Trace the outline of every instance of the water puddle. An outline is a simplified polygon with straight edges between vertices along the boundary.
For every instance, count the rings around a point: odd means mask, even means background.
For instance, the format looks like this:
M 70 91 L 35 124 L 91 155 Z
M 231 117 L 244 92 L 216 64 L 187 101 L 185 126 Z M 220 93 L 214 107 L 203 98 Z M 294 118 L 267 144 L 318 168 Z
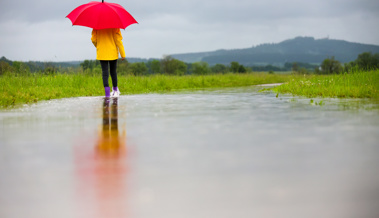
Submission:
M 188 92 L 123 96 L 117 99 L 104 99 L 100 97 L 76 98 L 47 101 L 25 107 L 0 111 L 0 217 L 56 217 L 121 217 L 139 218 L 216 217 L 247 217 L 322 217 L 326 218 L 367 217 L 379 217 L 379 176 L 377 172 L 379 165 L 379 112 L 377 103 L 366 100 L 310 99 L 276 95 L 269 92 L 258 92 L 259 87 L 229 89 Z

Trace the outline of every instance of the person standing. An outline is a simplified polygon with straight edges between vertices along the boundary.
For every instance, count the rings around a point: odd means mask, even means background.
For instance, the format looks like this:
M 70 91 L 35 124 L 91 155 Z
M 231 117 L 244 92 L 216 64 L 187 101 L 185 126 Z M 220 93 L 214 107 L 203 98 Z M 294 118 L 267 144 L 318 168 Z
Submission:
M 92 29 L 92 35 L 91 40 L 97 51 L 97 55 L 96 59 L 100 61 L 102 72 L 103 85 L 105 90 L 105 97 L 117 97 L 121 94 L 118 88 L 117 72 L 116 71 L 117 66 L 118 54 L 120 54 L 123 61 L 125 58 L 125 52 L 124 47 L 122 41 L 122 36 L 119 28 L 110 28 L 108 29 Z M 111 77 L 113 87 L 112 92 L 110 92 L 109 79 L 109 72 Z

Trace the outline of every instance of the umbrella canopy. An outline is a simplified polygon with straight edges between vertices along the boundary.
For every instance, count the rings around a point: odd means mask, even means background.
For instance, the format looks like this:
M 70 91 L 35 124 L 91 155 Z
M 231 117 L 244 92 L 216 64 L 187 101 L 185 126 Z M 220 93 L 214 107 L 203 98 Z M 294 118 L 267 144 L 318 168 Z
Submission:
M 76 8 L 69 14 L 66 17 L 70 19 L 73 25 L 77 25 L 89 27 L 95 29 L 119 28 L 124 29 L 131 24 L 138 23 L 121 5 L 114 3 L 103 2 L 97 2 L 93 1 L 86 4 L 81 5 Z

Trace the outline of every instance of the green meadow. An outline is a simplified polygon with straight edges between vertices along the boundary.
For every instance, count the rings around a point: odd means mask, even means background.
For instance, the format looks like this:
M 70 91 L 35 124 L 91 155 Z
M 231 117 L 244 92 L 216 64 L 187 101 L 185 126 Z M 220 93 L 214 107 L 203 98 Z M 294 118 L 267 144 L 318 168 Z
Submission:
M 24 104 L 33 103 L 44 100 L 84 96 L 103 96 L 104 92 L 101 75 L 90 75 L 78 73 L 76 74 L 63 74 L 45 75 L 39 74 L 17 75 L 4 75 L 0 76 L 0 107 L 10 107 Z M 184 76 L 166 75 L 134 76 L 132 75 L 118 76 L 118 87 L 123 95 L 131 94 L 154 93 L 162 93 L 179 90 L 193 90 L 207 88 L 237 87 L 254 85 L 272 83 L 281 83 L 289 81 L 292 78 L 287 75 L 272 75 L 264 73 L 236 74 L 228 73 L 230 74 L 206 75 L 188 75 Z
M 284 84 L 268 90 L 279 94 L 291 94 L 295 96 L 315 97 L 348 98 L 379 98 L 379 70 L 372 70 L 370 71 L 359 71 L 350 73 L 327 75 L 304 75 L 282 74 L 254 73 L 248 73 L 242 74 L 234 73 L 207 75 L 187 75 L 183 76 L 167 75 L 134 76 L 130 75 L 118 76 L 119 88 L 123 95 L 149 93 L 163 93 L 180 90 L 195 90 L 207 88 L 241 87 L 261 84 L 280 83 Z M 0 107 L 4 108 L 33 103 L 44 100 L 84 96 L 104 96 L 104 91 L 102 84 L 102 79 L 100 75 L 95 75 L 79 73 L 71 74 L 62 74 L 58 73 L 51 75 L 35 74 L 19 75 L 5 74 L 0 77 Z
M 379 98 L 379 70 L 372 70 L 368 71 L 358 70 L 351 73 L 347 73 L 327 75 L 312 75 L 301 77 L 295 77 L 290 79 L 289 81 L 282 85 L 271 89 L 278 94 L 291 94 L 297 96 L 303 96 L 311 98 L 314 97 L 346 98 Z

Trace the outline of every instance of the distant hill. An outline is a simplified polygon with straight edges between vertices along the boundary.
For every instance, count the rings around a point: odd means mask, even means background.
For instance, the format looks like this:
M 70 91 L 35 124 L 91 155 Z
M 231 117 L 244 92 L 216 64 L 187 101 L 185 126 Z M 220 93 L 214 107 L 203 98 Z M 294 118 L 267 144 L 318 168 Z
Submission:
M 366 52 L 379 53 L 379 45 L 371 45 L 331 39 L 326 38 L 322 39 L 315 39 L 312 37 L 296 37 L 296 38 L 283 41 L 279 43 L 263 44 L 244 49 L 222 50 L 207 52 L 176 54 L 171 55 L 172 57 L 188 63 L 203 61 L 208 63 L 211 65 L 218 64 L 230 64 L 230 62 L 235 61 L 247 66 L 260 65 L 266 65 L 270 64 L 276 66 L 282 66 L 287 62 L 299 62 L 316 64 L 320 64 L 325 59 L 334 56 L 335 59 L 343 63 L 354 61 L 360 53 Z

